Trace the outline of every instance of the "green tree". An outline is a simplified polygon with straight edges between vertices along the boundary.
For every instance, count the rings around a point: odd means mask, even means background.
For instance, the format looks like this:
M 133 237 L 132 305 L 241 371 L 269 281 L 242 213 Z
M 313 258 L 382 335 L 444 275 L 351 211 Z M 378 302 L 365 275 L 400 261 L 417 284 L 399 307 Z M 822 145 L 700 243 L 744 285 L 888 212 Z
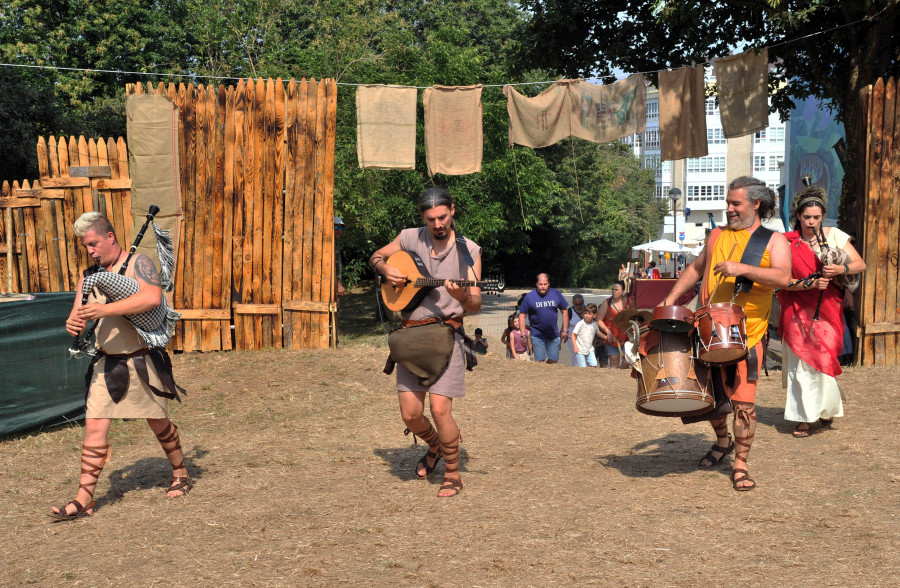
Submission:
M 856 172 L 858 148 L 865 140 L 857 123 L 860 89 L 884 77 L 900 74 L 900 41 L 896 29 L 899 0 L 749 0 L 738 2 L 602 0 L 522 0 L 522 7 L 531 14 L 529 45 L 534 62 L 569 74 L 609 76 L 615 67 L 629 71 L 653 71 L 707 61 L 712 57 L 729 55 L 738 47 L 755 48 L 770 47 L 769 58 L 772 65 L 770 83 L 773 105 L 785 120 L 795 99 L 813 97 L 830 103 L 839 119 L 844 122 L 850 160 L 844 182 L 841 218 L 855 217 L 858 176 Z M 811 35 L 818 31 L 829 31 L 821 35 Z

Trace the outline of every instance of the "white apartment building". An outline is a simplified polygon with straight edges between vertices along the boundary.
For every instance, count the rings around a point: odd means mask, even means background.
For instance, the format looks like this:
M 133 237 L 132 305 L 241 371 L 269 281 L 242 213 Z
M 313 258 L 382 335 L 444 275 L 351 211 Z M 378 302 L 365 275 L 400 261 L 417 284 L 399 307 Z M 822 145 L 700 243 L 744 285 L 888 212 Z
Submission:
M 666 201 L 669 210 L 658 238 L 667 238 L 692 246 L 702 241 L 714 222 L 716 226 L 725 226 L 725 199 L 728 181 L 739 176 L 748 175 L 764 180 L 775 192 L 783 184 L 782 177 L 789 134 L 789 123 L 781 122 L 777 113 L 769 115 L 769 127 L 754 134 L 734 139 L 725 139 L 718 106 L 714 97 L 706 99 L 706 117 L 708 152 L 706 157 L 674 161 L 661 161 L 658 90 L 649 86 L 647 90 L 646 117 L 646 128 L 643 135 L 636 134 L 622 140 L 632 147 L 645 168 L 654 169 L 656 176 L 655 196 Z M 681 189 L 681 197 L 677 202 L 673 225 L 672 204 L 668 194 L 671 188 Z M 783 230 L 778 219 L 773 229 Z

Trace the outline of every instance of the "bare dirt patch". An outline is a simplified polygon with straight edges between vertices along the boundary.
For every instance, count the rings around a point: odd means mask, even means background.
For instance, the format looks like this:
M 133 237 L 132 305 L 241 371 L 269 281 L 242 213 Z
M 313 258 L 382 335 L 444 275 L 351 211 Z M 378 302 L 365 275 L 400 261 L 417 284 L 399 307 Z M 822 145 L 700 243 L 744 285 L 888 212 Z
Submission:
M 96 516 L 71 523 L 51 524 L 44 513 L 75 496 L 82 429 L 77 425 L 0 442 L 5 488 L 0 497 L 0 585 L 305 586 L 345 584 L 422 586 L 673 585 L 782 585 L 811 580 L 824 586 L 896 585 L 899 544 L 900 445 L 894 432 L 900 397 L 900 369 L 852 369 L 839 379 L 847 394 L 846 418 L 806 439 L 794 439 L 782 418 L 783 398 L 778 371 L 760 383 L 759 426 L 749 468 L 760 487 L 746 494 L 732 491 L 727 469 L 700 471 L 695 464 L 714 440 L 708 425 L 643 415 L 634 410 L 635 383 L 625 371 L 516 363 L 488 355 L 467 379 L 467 397 L 453 406 L 464 436 L 460 462 L 466 488 L 458 498 L 436 498 L 442 465 L 431 482 L 416 480 L 412 468 L 425 449 L 403 435 L 392 378 L 381 373 L 385 354 L 378 338 L 352 332 L 337 351 L 189 354 L 174 357 L 177 380 L 190 391 L 185 404 L 172 409 L 197 487 L 184 499 L 164 498 L 171 470 L 148 427 L 140 421 L 115 422 L 112 428 L 113 455 L 98 484 Z

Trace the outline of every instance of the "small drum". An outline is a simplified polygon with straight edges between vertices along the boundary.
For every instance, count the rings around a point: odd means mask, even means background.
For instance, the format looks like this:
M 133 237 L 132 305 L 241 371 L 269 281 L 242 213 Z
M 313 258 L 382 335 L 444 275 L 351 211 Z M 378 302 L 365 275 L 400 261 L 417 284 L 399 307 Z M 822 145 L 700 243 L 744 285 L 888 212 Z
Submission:
M 678 333 L 687 333 L 694 329 L 694 313 L 686 307 L 678 305 L 671 305 L 669 306 L 658 306 L 653 309 L 650 323 L 650 327 L 659 331 Z
M 714 398 L 710 391 L 707 366 L 693 362 L 691 336 L 686 333 L 674 333 L 660 332 L 657 346 L 650 348 L 646 356 L 641 355 L 641 373 L 637 373 L 638 387 L 636 406 L 637 410 L 648 415 L 679 417 L 700 415 L 712 410 L 715 404 Z
M 729 365 L 743 360 L 749 354 L 746 339 L 746 317 L 741 306 L 727 302 L 713 304 L 699 308 L 694 315 L 697 330 L 698 350 L 698 359 L 703 362 L 714 365 Z

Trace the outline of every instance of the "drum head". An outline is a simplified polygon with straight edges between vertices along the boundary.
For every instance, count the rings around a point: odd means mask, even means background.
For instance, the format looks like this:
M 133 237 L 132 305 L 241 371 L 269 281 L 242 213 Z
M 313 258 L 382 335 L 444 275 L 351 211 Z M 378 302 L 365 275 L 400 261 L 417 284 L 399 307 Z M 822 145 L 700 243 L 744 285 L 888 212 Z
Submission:
M 678 417 L 685 416 L 694 416 L 706 413 L 714 408 L 714 400 L 712 396 L 705 393 L 701 394 L 696 391 L 686 390 L 684 391 L 669 391 L 665 393 L 657 392 L 647 401 L 636 406 L 639 411 L 645 414 L 656 416 Z
M 747 357 L 748 351 L 746 347 L 733 347 L 729 348 L 713 348 L 701 353 L 698 359 L 705 363 L 719 366 L 737 363 Z
M 682 333 L 690 332 L 694 327 L 694 313 L 685 307 L 678 305 L 670 305 L 657 307 L 653 309 L 650 325 L 654 329 L 665 332 Z

